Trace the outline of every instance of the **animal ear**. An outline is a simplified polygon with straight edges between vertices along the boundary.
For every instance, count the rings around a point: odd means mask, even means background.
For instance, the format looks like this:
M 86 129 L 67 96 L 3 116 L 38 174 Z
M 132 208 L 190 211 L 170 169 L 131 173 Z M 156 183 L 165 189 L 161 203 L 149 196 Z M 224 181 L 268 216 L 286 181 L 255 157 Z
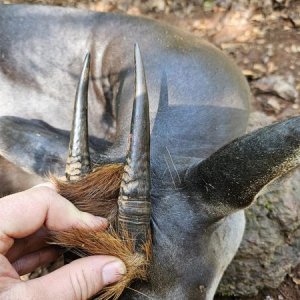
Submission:
M 42 176 L 46 175 L 50 172 L 60 176 L 64 174 L 64 167 L 67 154 L 69 136 L 68 132 L 57 129 L 42 121 L 36 120 L 28 120 L 10 116 L 0 117 L 0 155 L 4 157 L 7 160 L 18 166 L 27 172 L 37 174 Z
M 272 181 L 288 172 L 300 164 L 300 117 L 296 117 L 263 128 L 239 138 L 225 146 L 213 154 L 207 159 L 189 169 L 186 174 L 185 181 L 191 190 L 201 194 L 205 202 L 209 204 L 213 213 L 221 217 L 240 209 L 247 207 L 253 202 L 260 190 Z

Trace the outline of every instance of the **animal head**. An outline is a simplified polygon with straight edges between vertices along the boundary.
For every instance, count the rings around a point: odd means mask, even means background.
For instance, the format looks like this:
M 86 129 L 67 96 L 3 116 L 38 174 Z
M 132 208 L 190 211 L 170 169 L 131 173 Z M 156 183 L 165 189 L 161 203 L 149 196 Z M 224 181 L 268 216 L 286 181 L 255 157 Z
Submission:
M 14 20 L 12 33 L 1 23 L 10 24 L 9 8 L 2 14 L 0 10 L 0 50 L 8 54 L 0 67 L 4 88 L 0 93 L 7 97 L 15 94 L 31 96 L 28 102 L 43 99 L 35 109 L 43 111 L 34 114 L 43 120 L 28 120 L 26 113 L 14 106 L 13 113 L 0 118 L 1 156 L 26 170 L 42 176 L 50 170 L 58 178 L 66 167 L 65 179 L 53 179 L 59 192 L 82 210 L 110 219 L 111 227 L 108 232 L 76 230 L 54 234 L 53 241 L 81 255 L 108 254 L 119 256 L 127 265 L 128 273 L 120 283 L 105 290 L 101 297 L 105 299 L 113 295 L 122 299 L 212 299 L 224 271 L 235 254 L 243 235 L 244 221 L 243 209 L 250 205 L 258 194 L 267 184 L 299 164 L 300 128 L 300 117 L 280 122 L 243 136 L 247 121 L 248 87 L 240 73 L 224 55 L 211 46 L 172 28 L 139 18 L 75 12 L 69 9 L 66 14 L 57 8 L 49 12 L 47 8 L 13 9 L 13 16 L 31 24 L 39 22 L 40 26 L 25 40 L 53 46 L 46 59 L 41 59 L 29 52 L 21 58 L 14 54 L 19 48 L 15 45 L 13 53 L 5 42 L 17 32 L 22 32 L 24 27 Z M 88 87 L 90 56 L 86 57 L 77 90 L 70 142 L 66 130 L 67 120 L 56 120 L 57 127 L 45 123 L 49 114 L 55 120 L 62 114 L 67 119 L 72 112 L 62 113 L 69 104 L 62 95 L 64 91 L 69 96 L 78 65 L 74 60 L 87 40 L 75 35 L 81 30 L 86 34 L 97 32 L 91 38 L 92 91 Z M 54 82 L 48 86 L 41 84 L 48 73 L 44 68 L 45 63 L 57 76 L 56 84 L 64 83 L 63 88 L 54 87 Z M 46 20 L 50 17 L 66 31 L 52 31 Z M 59 32 L 70 32 L 75 44 L 65 42 Z M 137 39 L 142 50 L 135 48 L 135 64 L 132 53 L 133 42 Z M 80 30 L 74 33 L 72 15 L 76 16 L 76 25 Z M 68 159 L 64 160 L 66 149 L 70 149 Z M 19 73 L 12 66 L 12 62 L 19 67 Z M 98 104 L 98 94 L 105 100 Z M 90 99 L 89 105 L 86 99 L 89 90 Z M 66 59 L 56 61 L 61 55 Z M 88 127 L 87 106 L 90 120 Z M 7 37 L 1 44 L 1 36 Z M 135 279 L 130 288 L 125 288 Z M 99 124 L 106 126 L 104 130 Z
M 77 88 L 68 158 L 66 166 L 66 181 L 53 179 L 59 192 L 82 210 L 108 218 L 112 225 L 108 232 L 85 230 L 71 230 L 67 232 L 57 233 L 54 237 L 55 242 L 81 255 L 106 254 L 115 255 L 124 260 L 127 266 L 128 272 L 121 282 L 108 288 L 100 295 L 100 299 L 107 299 L 120 296 L 131 282 L 137 279 L 144 280 L 137 285 L 140 292 L 155 298 L 185 296 L 191 299 L 208 298 L 212 296 L 222 273 L 236 249 L 243 230 L 243 219 L 238 212 L 250 205 L 262 188 L 275 179 L 298 165 L 299 161 L 300 131 L 300 119 L 296 118 L 272 125 L 237 139 L 221 148 L 205 160 L 178 171 L 178 186 L 156 186 L 150 193 L 151 185 L 150 166 L 150 129 L 148 96 L 147 87 L 140 50 L 136 44 L 135 49 L 135 90 L 126 161 L 122 164 L 103 165 L 91 167 L 88 142 L 87 105 L 90 55 L 86 56 L 82 73 Z M 234 225 L 238 227 L 237 236 L 238 242 L 232 246 L 222 240 L 235 233 Z M 225 251 L 231 249 L 224 262 L 218 247 Z M 154 199 L 152 222 L 150 227 L 151 203 Z M 180 289 L 174 292 L 160 290 L 172 288 Z M 153 242 L 151 236 L 151 226 L 154 230 Z M 152 257 L 152 242 L 154 246 L 154 256 Z M 149 279 L 153 291 L 149 290 Z M 182 287 L 187 291 L 182 294 Z M 181 259 L 185 264 L 178 263 Z M 164 288 L 161 283 L 169 286 Z

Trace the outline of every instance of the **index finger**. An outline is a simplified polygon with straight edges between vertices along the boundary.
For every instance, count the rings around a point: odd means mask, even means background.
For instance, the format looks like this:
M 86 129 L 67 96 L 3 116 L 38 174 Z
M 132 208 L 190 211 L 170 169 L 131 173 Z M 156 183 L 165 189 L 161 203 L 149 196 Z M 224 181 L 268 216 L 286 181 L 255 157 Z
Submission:
M 55 189 L 48 186 L 38 186 L 31 189 L 16 194 L 10 195 L 0 199 L 0 253 L 5 254 L 12 245 L 14 238 L 22 238 L 31 234 L 38 230 L 43 224 L 50 230 L 56 230 L 56 231 L 68 229 L 72 227 L 89 226 L 93 227 L 97 226 L 105 228 L 107 224 L 106 218 L 96 217 L 88 213 L 82 212 L 76 208 L 73 204 L 58 194 Z

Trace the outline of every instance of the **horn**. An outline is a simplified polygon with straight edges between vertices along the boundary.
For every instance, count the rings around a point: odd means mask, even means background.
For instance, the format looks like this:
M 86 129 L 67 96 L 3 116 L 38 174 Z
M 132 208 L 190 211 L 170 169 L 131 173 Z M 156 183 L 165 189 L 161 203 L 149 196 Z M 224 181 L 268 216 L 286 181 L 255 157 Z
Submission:
M 189 169 L 186 174 L 185 178 L 185 182 L 189 187 L 189 191 L 194 191 L 202 196 L 205 202 L 211 205 L 213 213 L 221 217 L 250 205 L 262 188 L 272 181 L 288 172 L 300 164 L 300 117 L 295 117 L 260 129 L 237 139 L 222 148 L 213 154 L 207 159 Z
M 88 87 L 89 81 L 90 59 L 90 55 L 88 52 L 85 57 L 82 70 L 77 88 L 75 99 L 73 119 L 72 128 L 70 138 L 69 149 L 65 172 L 67 180 L 77 180 L 83 175 L 90 171 L 90 158 L 88 142 L 88 117 L 87 113 L 88 105 Z
M 150 237 L 150 216 L 151 212 L 150 193 L 150 132 L 149 109 L 148 96 L 144 70 L 140 51 L 138 45 L 135 43 L 135 95 L 134 99 L 131 123 L 129 146 L 126 159 L 118 201 L 118 227 L 121 237 L 125 238 L 129 235 L 135 242 L 135 249 L 138 253 L 143 251 L 142 246 Z

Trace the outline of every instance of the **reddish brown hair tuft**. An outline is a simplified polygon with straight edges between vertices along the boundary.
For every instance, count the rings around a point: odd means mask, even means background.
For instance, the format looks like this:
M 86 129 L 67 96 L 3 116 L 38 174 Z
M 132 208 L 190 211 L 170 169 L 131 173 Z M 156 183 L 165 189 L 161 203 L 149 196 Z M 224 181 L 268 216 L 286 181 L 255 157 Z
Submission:
M 78 208 L 83 211 L 88 212 L 94 215 L 101 216 L 107 218 L 111 221 L 115 219 L 117 212 L 117 202 L 124 166 L 121 164 L 111 164 L 98 167 L 78 181 L 71 181 L 69 182 L 51 177 L 51 181 L 55 184 L 57 191 L 64 197 L 70 201 Z
M 80 257 L 92 255 L 111 255 L 120 258 L 125 264 L 127 269 L 126 273 L 120 281 L 103 289 L 99 295 L 98 300 L 118 299 L 124 290 L 133 280 L 137 279 L 146 280 L 147 276 L 147 270 L 151 255 L 151 240 L 147 241 L 143 247 L 143 251 L 144 255 L 134 251 L 134 245 L 135 241 L 127 234 L 121 238 L 112 226 L 106 232 L 101 229 L 73 228 L 67 231 L 53 232 L 51 243 L 67 248 Z M 120 164 L 113 164 L 99 167 L 78 181 L 68 182 L 51 177 L 51 179 L 59 193 L 70 201 L 81 210 L 96 215 L 108 218 L 111 224 L 115 224 L 117 213 L 117 200 L 124 167 Z

